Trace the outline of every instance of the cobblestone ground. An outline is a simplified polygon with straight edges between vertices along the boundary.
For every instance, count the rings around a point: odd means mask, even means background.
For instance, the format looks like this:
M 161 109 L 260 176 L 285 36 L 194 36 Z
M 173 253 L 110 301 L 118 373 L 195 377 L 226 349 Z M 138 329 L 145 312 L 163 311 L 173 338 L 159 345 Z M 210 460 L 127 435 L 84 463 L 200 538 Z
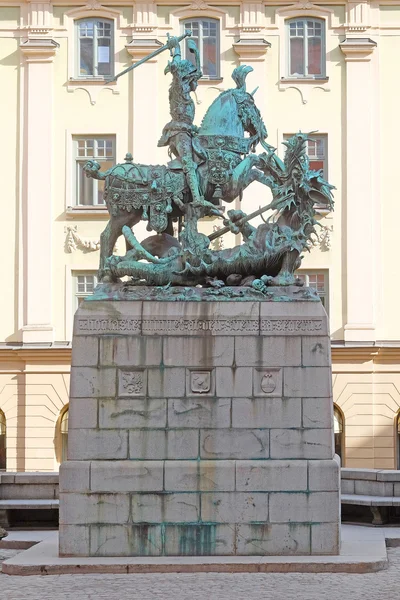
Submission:
M 395 600 L 400 597 L 399 577 L 400 561 L 400 548 L 388 548 L 390 564 L 389 569 L 382 572 L 367 574 L 190 574 L 116 575 L 72 575 L 17 577 L 0 574 L 0 600 L 156 600 L 160 599 L 185 600 L 340 600 Z M 17 552 L 0 550 L 0 560 L 4 560 Z

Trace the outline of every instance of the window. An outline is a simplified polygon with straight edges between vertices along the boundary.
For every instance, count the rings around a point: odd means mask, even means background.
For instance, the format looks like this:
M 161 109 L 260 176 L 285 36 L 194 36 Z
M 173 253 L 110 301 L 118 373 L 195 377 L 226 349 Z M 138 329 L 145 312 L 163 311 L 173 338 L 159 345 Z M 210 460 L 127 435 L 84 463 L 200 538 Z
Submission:
M 76 21 L 78 47 L 77 56 L 77 76 L 83 78 L 112 76 L 114 72 L 113 47 L 114 30 L 112 21 L 105 19 L 88 18 Z
M 325 24 L 323 20 L 305 18 L 289 20 L 287 24 L 288 28 L 288 57 L 289 63 L 288 76 L 298 78 L 312 78 L 325 77 Z
M 75 151 L 76 195 L 76 205 L 81 206 L 100 206 L 105 204 L 103 199 L 104 181 L 100 181 L 86 177 L 83 168 L 88 159 L 96 160 L 100 164 L 102 172 L 110 169 L 115 163 L 115 136 L 87 137 L 74 136 L 73 140 Z
M 76 310 L 82 301 L 84 299 L 88 296 L 93 294 L 95 288 L 98 282 L 96 273 L 86 272 L 86 273 L 73 274 L 74 280 L 74 295 L 75 297 L 74 310 Z
M 307 155 L 309 159 L 309 163 L 310 169 L 317 171 L 321 169 L 323 171 L 322 175 L 327 181 L 328 175 L 328 165 L 327 154 L 328 142 L 327 135 L 315 135 L 311 134 L 311 139 L 307 140 Z M 294 134 L 284 134 L 283 138 L 286 140 L 290 138 Z
M 183 30 L 192 30 L 192 35 L 190 39 L 194 40 L 199 49 L 201 68 L 203 73 L 203 77 L 209 79 L 218 78 L 220 74 L 219 63 L 219 21 L 214 19 L 203 19 L 199 20 L 188 20 L 183 22 Z M 184 42 L 184 57 L 194 63 L 195 60 L 193 53 L 188 51 L 187 45 L 187 41 Z
M 327 271 L 305 271 L 301 270 L 297 271 L 297 275 L 306 287 L 311 287 L 315 288 L 327 313 L 328 313 L 328 275 Z
M 67 408 L 61 415 L 60 425 L 61 445 L 61 462 L 67 461 L 68 455 L 68 429 L 69 409 Z
M 334 433 L 335 453 L 338 454 L 341 459 L 342 465 L 343 467 L 344 455 L 344 420 L 342 412 L 334 405 Z
M 6 419 L 4 414 L 0 409 L 0 471 L 6 470 Z

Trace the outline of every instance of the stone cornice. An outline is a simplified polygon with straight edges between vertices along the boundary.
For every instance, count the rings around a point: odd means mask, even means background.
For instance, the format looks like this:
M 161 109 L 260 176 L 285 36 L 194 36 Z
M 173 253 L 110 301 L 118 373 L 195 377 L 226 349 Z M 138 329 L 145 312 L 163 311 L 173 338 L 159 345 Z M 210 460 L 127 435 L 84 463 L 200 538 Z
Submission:
M 59 47 L 58 43 L 51 39 L 28 39 L 28 40 L 20 44 L 20 49 L 27 62 L 52 62 Z
M 271 46 L 270 42 L 266 41 L 267 40 L 260 38 L 250 39 L 242 38 L 237 42 L 232 45 L 236 53 L 240 58 L 241 60 L 245 60 L 249 62 L 254 61 L 258 61 L 263 60 L 265 55 L 267 51 Z
M 126 50 L 131 56 L 133 61 L 142 59 L 161 47 L 163 44 L 156 39 L 152 39 L 134 38 L 129 44 L 125 45 Z M 148 62 L 153 62 L 157 61 L 157 57 L 155 57 Z
M 369 38 L 346 38 L 339 46 L 345 56 L 345 61 L 369 61 L 371 58 L 373 52 L 378 44 Z

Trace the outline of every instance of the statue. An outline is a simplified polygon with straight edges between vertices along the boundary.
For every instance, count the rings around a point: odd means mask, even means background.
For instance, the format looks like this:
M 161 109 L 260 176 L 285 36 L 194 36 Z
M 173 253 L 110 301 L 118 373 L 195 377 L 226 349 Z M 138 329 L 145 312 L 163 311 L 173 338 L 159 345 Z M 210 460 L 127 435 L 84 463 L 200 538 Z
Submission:
M 330 211 L 333 207 L 332 185 L 325 181 L 321 171 L 310 170 L 306 149 L 310 136 L 300 132 L 285 142 L 286 152 L 283 162 L 275 153 L 275 149 L 266 143 L 267 133 L 261 114 L 254 101 L 254 94 L 246 91 L 246 78 L 253 68 L 242 65 L 234 69 L 232 76 L 236 87 L 220 93 L 208 109 L 199 128 L 193 125 L 195 107 L 190 95 L 196 88 L 201 72 L 198 50 L 191 39 L 187 46 L 194 56 L 194 62 L 182 59 L 179 43 L 191 33 L 187 32 L 182 36 L 168 38 L 167 44 L 121 73 L 117 78 L 156 54 L 169 49 L 172 59 L 164 70 L 173 76 L 169 94 L 171 121 L 164 127 L 158 146 L 168 146 L 172 160 L 166 165 L 145 165 L 134 163 L 131 155 L 127 154 L 125 161 L 102 173 L 98 162 L 88 161 L 84 167 L 87 176 L 105 180 L 104 197 L 110 216 L 110 221 L 101 236 L 99 278 L 103 283 L 114 282 L 125 276 L 131 277 L 131 285 L 210 287 L 213 294 L 226 294 L 231 286 L 245 286 L 260 294 L 267 294 L 271 286 L 299 285 L 294 273 L 301 263 L 301 253 L 307 249 L 316 227 L 315 206 L 324 204 Z M 269 188 L 272 194 L 272 202 L 248 216 L 243 211 L 228 211 L 223 228 L 207 236 L 198 232 L 198 219 L 211 214 L 221 217 L 220 202 L 233 202 L 255 180 Z M 243 244 L 227 249 L 212 249 L 211 242 L 228 231 L 242 234 Z M 148 221 L 147 229 L 156 233 L 139 243 L 132 229 L 141 219 Z M 127 250 L 125 257 L 112 255 L 115 242 L 122 232 L 126 240 Z M 248 221 L 268 210 L 273 214 L 255 229 Z M 179 236 L 174 237 L 173 221 L 179 222 Z M 263 152 L 256 154 L 257 144 L 262 146 Z

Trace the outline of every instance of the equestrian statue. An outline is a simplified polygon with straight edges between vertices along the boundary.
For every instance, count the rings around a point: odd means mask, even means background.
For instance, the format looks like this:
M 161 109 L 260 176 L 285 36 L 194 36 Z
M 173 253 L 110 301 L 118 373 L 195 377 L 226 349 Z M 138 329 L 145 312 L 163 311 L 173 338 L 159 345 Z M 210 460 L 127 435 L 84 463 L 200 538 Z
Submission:
M 166 165 L 145 165 L 134 162 L 131 154 L 127 154 L 123 162 L 102 173 L 98 162 L 89 159 L 84 168 L 87 176 L 104 181 L 104 199 L 111 218 L 100 238 L 100 259 L 99 278 L 101 282 L 116 282 L 122 277 L 130 277 L 130 285 L 211 287 L 216 295 L 228 286 L 247 286 L 265 295 L 269 286 L 285 286 L 298 283 L 295 273 L 300 264 L 302 252 L 308 249 L 316 226 L 316 205 L 333 209 L 332 186 L 323 177 L 322 172 L 310 169 L 306 146 L 311 135 L 300 132 L 284 142 L 286 152 L 283 162 L 275 153 L 275 149 L 266 143 L 267 133 L 261 114 L 254 101 L 254 93 L 246 90 L 246 78 L 253 68 L 243 65 L 235 68 L 231 75 L 236 87 L 221 92 L 208 109 L 199 127 L 194 126 L 195 106 L 192 96 L 202 75 L 199 52 L 188 31 L 180 37 L 169 37 L 165 45 L 118 75 L 115 79 L 168 48 L 171 56 L 164 73 L 172 75 L 169 97 L 171 120 L 164 126 L 158 146 L 167 146 L 171 161 Z M 270 188 L 271 201 L 250 215 L 238 210 L 229 210 L 224 219 L 222 203 L 235 201 L 254 180 Z M 212 249 L 213 239 L 229 231 L 242 235 L 243 244 L 227 249 Z M 198 221 L 207 216 L 222 218 L 224 227 L 208 236 L 198 231 Z M 147 221 L 147 230 L 155 233 L 139 243 L 132 229 L 141 220 Z M 125 256 L 115 256 L 113 250 L 117 239 L 121 234 L 125 237 L 127 249 Z M 272 214 L 256 228 L 250 225 L 250 220 L 270 210 Z M 182 58 L 180 44 L 184 39 L 186 44 L 188 58 Z M 263 148 L 261 153 L 256 152 L 258 144 Z

